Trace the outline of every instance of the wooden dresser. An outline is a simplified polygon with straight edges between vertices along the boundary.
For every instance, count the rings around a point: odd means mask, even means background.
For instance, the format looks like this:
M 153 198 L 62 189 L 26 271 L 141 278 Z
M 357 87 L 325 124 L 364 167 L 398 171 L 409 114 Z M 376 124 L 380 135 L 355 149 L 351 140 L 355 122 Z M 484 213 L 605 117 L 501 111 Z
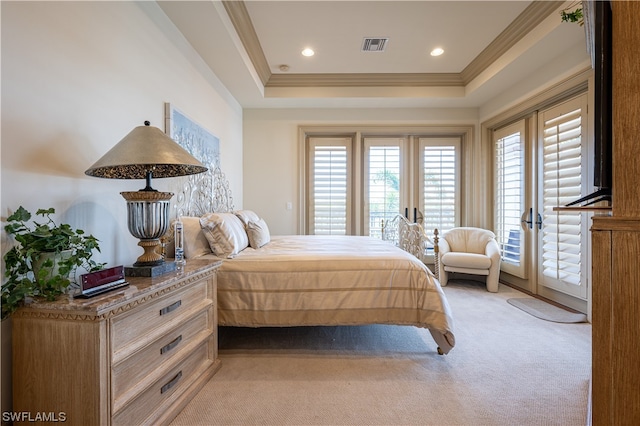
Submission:
M 172 272 L 155 278 L 129 277 L 129 287 L 89 299 L 71 299 L 33 304 L 19 310 L 13 315 L 13 412 L 27 412 L 31 419 L 41 418 L 73 425 L 117 425 L 168 424 L 212 376 L 220 366 L 217 354 L 217 321 L 216 272 L 219 262 L 190 260 L 182 272 Z

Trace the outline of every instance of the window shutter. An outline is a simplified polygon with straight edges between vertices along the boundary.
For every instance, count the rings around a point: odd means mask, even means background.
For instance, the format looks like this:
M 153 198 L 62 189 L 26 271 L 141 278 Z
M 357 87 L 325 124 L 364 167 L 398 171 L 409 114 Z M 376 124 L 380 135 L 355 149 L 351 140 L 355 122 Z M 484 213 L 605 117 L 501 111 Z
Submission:
M 542 262 L 542 275 L 569 284 L 579 286 L 581 282 L 581 265 L 582 253 L 581 249 L 583 218 L 581 214 L 563 214 L 553 211 L 553 206 L 561 206 L 580 198 L 582 194 L 582 152 L 581 141 L 582 113 L 581 109 L 576 109 L 562 115 L 543 121 L 543 174 L 542 178 L 544 211 L 543 209 Z
M 458 144 L 432 145 L 427 145 L 428 141 L 423 140 L 422 149 L 422 162 L 423 170 L 422 195 L 424 214 L 423 228 L 431 232 L 436 228 L 442 233 L 456 226 L 458 221 L 459 187 L 457 176 L 457 156 Z
M 325 235 L 346 235 L 349 231 L 349 215 L 350 209 L 348 205 L 350 198 L 349 164 L 350 160 L 350 139 L 331 139 L 315 138 L 310 140 L 310 157 L 311 178 L 310 183 L 311 205 L 310 230 L 312 234 Z

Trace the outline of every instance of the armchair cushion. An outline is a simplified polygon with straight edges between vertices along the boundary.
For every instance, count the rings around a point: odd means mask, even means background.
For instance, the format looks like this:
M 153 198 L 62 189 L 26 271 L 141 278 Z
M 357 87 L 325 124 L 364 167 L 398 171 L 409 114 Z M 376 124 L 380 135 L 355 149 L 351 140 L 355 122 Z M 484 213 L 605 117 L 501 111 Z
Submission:
M 491 266 L 491 260 L 487 255 L 482 254 L 455 252 L 448 252 L 442 256 L 441 260 L 446 267 L 453 267 L 471 269 L 484 269 L 488 270 Z

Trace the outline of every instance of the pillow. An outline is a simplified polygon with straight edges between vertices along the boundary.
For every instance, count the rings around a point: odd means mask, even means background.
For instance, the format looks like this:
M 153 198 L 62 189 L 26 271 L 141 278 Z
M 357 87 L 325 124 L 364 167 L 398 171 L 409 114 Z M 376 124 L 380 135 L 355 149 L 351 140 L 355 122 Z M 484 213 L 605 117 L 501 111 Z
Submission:
M 251 221 L 247 225 L 246 230 L 248 237 L 251 248 L 257 249 L 261 247 L 270 242 L 270 233 L 267 225 L 264 219 L 260 219 L 256 222 Z
M 200 218 L 196 217 L 180 217 L 183 224 L 183 233 L 184 253 L 185 259 L 193 258 L 212 253 L 209 243 L 201 229 Z M 175 255 L 175 240 L 174 242 L 175 233 L 174 229 L 175 219 L 171 224 L 167 237 L 168 242 L 165 248 L 165 253 L 168 258 L 173 258 Z
M 200 226 L 200 218 L 196 217 L 180 217 L 183 224 L 183 231 L 184 253 L 185 259 L 193 258 L 211 253 L 210 246 Z
M 254 212 L 250 210 L 236 210 L 238 211 L 234 211 L 234 213 L 242 222 L 245 228 L 248 224 L 250 222 L 256 222 L 260 219 L 258 215 Z
M 249 245 L 247 234 L 242 223 L 238 217 L 232 213 L 208 213 L 200 218 L 200 225 L 212 251 L 216 256 L 226 258 L 232 258 Z

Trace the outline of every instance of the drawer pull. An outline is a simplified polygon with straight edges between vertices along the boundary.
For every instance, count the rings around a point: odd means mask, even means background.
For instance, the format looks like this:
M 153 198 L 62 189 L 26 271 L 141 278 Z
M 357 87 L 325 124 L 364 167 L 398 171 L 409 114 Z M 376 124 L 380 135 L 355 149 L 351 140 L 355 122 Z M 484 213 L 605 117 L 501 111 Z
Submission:
M 161 390 L 161 394 L 164 393 L 172 388 L 179 380 L 182 376 L 182 371 L 180 371 L 176 376 L 169 381 L 169 382 L 162 386 Z
M 178 300 L 172 304 L 160 310 L 160 315 L 164 315 L 169 313 L 173 311 L 181 306 L 181 300 Z
M 160 351 L 161 355 L 173 349 L 180 343 L 182 339 L 182 335 L 179 335 L 177 338 L 160 349 Z

